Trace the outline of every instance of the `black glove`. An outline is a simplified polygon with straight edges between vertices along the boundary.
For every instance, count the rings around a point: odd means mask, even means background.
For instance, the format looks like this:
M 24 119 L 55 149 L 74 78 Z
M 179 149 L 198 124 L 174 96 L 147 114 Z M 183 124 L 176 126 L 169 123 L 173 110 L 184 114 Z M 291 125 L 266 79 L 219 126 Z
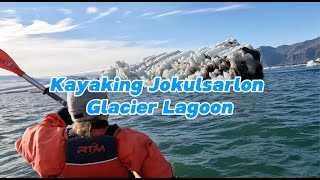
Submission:
M 70 125 L 74 124 L 73 123 L 73 122 L 67 108 L 65 107 L 61 108 L 58 112 L 59 115 L 64 121 L 67 126 Z

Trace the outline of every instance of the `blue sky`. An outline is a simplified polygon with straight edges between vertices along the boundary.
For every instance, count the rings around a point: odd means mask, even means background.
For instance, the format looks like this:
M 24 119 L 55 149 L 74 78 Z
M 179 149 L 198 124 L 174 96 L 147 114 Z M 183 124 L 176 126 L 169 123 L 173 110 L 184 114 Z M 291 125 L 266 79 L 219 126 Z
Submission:
M 127 2 L 88 2 L 84 3 L 60 2 L 55 3 L 43 2 L 24 3 L 20 2 L 0 2 L 0 47 L 14 54 L 18 58 L 24 58 L 26 67 L 41 74 L 52 74 L 53 70 L 45 70 L 41 73 L 37 68 L 45 65 L 31 66 L 32 54 L 21 54 L 23 48 L 27 52 L 25 45 L 30 44 L 30 49 L 35 44 L 34 49 L 39 48 L 37 57 L 42 55 L 50 56 L 44 53 L 45 47 L 57 43 L 55 47 L 48 47 L 52 53 L 60 59 L 66 57 L 61 55 L 62 49 L 72 49 L 72 53 L 77 54 L 75 44 L 79 43 L 84 50 L 88 45 L 92 53 L 99 54 L 98 49 L 118 50 L 125 47 L 127 54 L 119 59 L 134 57 L 130 62 L 134 62 L 141 57 L 145 57 L 166 50 L 191 50 L 215 44 L 230 38 L 236 38 L 239 43 L 251 44 L 255 48 L 264 45 L 276 46 L 284 44 L 289 44 L 315 38 L 320 36 L 320 25 L 319 21 L 320 13 L 320 3 L 279 3 L 263 2 L 247 3 L 243 2 L 239 3 L 208 2 L 194 3 L 186 2 L 182 3 L 178 2 L 135 2 L 131 3 Z M 73 71 L 84 70 L 85 62 L 79 62 L 83 68 L 78 67 Z M 104 68 L 103 64 L 88 66 L 88 68 Z M 65 65 L 70 69 L 60 73 L 67 73 L 74 64 L 70 63 Z M 51 66 L 58 65 L 62 62 L 53 63 L 50 59 Z M 108 56 L 101 51 L 101 57 Z M 145 54 L 137 54 L 137 50 Z M 61 46 L 58 53 L 57 46 Z M 92 45 L 97 47 L 92 50 Z M 139 49 L 127 49 L 131 47 Z M 113 57 L 118 57 L 115 53 Z

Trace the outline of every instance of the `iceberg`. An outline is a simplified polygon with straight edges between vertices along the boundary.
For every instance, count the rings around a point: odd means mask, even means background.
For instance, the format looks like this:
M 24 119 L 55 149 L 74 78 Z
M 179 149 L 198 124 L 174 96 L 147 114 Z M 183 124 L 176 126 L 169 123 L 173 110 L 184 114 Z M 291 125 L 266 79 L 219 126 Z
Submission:
M 107 68 L 100 75 L 100 77 L 107 77 L 111 79 L 117 76 L 123 79 L 134 80 L 139 79 L 143 80 L 147 86 L 151 86 L 152 82 L 155 77 L 160 77 L 163 79 L 170 79 L 175 76 L 181 79 L 195 79 L 201 75 L 204 79 L 233 79 L 237 76 L 241 76 L 243 80 L 246 79 L 263 79 L 263 68 L 260 59 L 261 54 L 249 44 L 245 44 L 241 45 L 236 39 L 230 38 L 218 44 L 209 47 L 205 47 L 195 50 L 191 50 L 184 52 L 178 50 L 167 53 L 167 52 L 156 55 L 149 56 L 140 60 L 141 61 L 130 65 L 123 61 L 116 61 L 115 65 Z
M 310 67 L 320 65 L 320 58 L 315 59 L 317 60 L 311 60 L 307 62 L 306 67 Z

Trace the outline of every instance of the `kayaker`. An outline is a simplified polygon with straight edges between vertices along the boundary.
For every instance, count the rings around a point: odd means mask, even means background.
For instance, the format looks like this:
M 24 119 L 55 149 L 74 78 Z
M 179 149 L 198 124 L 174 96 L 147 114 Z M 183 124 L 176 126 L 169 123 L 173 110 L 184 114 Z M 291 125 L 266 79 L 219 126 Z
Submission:
M 83 95 L 77 97 L 72 93 L 67 93 L 67 98 L 68 108 L 62 108 L 58 112 L 47 114 L 41 123 L 27 128 L 23 135 L 16 141 L 15 146 L 17 151 L 33 168 L 38 173 L 40 177 L 47 178 L 55 177 L 68 178 L 124 178 L 133 177 L 131 173 L 133 170 L 143 178 L 152 178 L 156 177 L 165 178 L 173 178 L 173 173 L 172 166 L 164 157 L 156 143 L 149 137 L 145 134 L 131 128 L 119 127 L 115 124 L 109 125 L 108 120 L 108 116 L 104 115 L 96 116 L 91 116 L 86 113 L 86 106 L 89 101 L 93 99 L 104 99 L 108 98 L 106 93 L 90 92 L 86 90 Z M 72 128 L 67 128 L 68 125 L 72 125 Z

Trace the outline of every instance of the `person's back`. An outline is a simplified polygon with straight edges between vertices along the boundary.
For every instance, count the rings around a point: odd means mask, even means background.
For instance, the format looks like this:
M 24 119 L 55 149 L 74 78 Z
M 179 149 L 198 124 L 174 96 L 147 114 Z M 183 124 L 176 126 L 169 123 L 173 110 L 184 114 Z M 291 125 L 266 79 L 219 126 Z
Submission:
M 104 177 L 130 177 L 132 171 L 137 172 L 142 178 L 147 177 L 165 177 L 169 178 L 173 177 L 172 167 L 170 163 L 166 161 L 155 142 L 150 139 L 147 135 L 138 131 L 128 128 L 122 128 L 115 125 L 108 125 L 107 116 L 99 116 L 93 117 L 87 114 L 85 109 L 87 102 L 93 99 L 99 99 L 108 98 L 103 93 L 91 93 L 87 91 L 81 97 L 74 97 L 73 94 L 68 93 L 68 109 L 64 108 L 57 113 L 48 114 L 40 124 L 27 128 L 22 137 L 18 139 L 15 145 L 18 152 L 33 168 L 41 177 Z M 67 131 L 67 125 L 73 124 L 73 128 Z

